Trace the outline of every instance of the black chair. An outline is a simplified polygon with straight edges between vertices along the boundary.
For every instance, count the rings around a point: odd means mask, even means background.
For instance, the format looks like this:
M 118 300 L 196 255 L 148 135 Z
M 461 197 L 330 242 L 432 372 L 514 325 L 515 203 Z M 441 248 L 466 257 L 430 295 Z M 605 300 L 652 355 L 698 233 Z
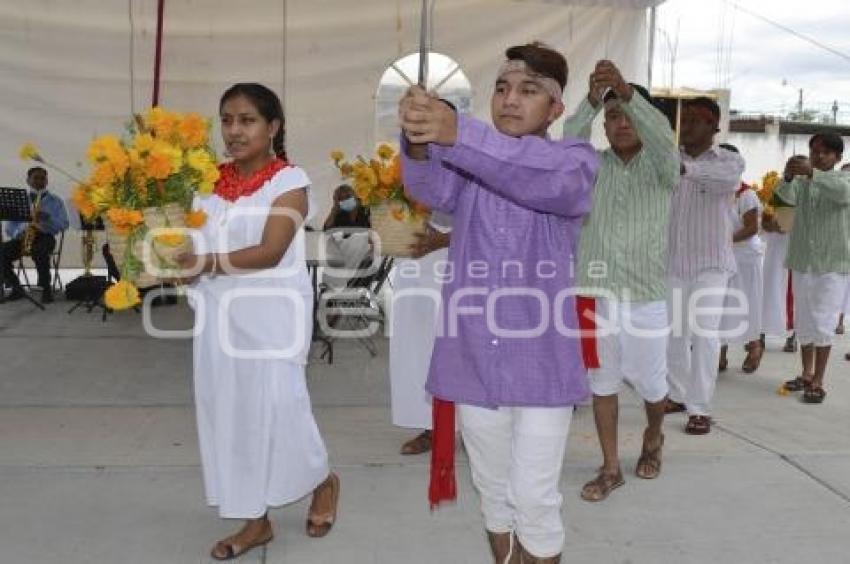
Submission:
M 63 291 L 64 287 L 60 274 L 60 267 L 63 248 L 65 231 L 61 231 L 58 236 L 57 242 L 53 251 L 50 255 L 50 263 L 52 271 L 52 287 L 55 292 Z M 18 259 L 17 272 L 19 278 L 23 277 L 24 281 L 22 285 L 30 289 L 34 288 L 29 279 L 28 274 L 23 261 L 24 257 L 23 255 Z

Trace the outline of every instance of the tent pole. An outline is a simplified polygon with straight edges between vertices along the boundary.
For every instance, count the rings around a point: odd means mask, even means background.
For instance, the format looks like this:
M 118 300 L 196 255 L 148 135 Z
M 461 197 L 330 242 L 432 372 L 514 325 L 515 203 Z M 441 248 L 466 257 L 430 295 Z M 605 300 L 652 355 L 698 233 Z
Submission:
M 154 73 L 153 78 L 153 84 L 152 107 L 159 106 L 160 84 L 161 62 L 163 35 L 164 5 L 164 0 L 158 0 L 157 7 L 157 26 L 155 48 Z
M 651 91 L 652 86 L 654 59 L 656 28 L 656 15 L 657 7 L 653 5 L 650 9 L 649 38 L 648 67 L 647 89 Z

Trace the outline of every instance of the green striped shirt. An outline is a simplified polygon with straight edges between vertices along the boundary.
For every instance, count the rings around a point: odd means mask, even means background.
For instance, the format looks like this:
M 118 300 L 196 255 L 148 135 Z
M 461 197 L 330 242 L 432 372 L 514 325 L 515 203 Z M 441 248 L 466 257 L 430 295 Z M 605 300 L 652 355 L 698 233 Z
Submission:
M 850 274 L 850 174 L 839 171 L 823 171 L 815 170 L 812 179 L 796 176 L 790 183 L 782 181 L 776 189 L 775 196 L 790 205 L 795 206 L 794 223 L 791 231 L 786 266 L 792 270 L 819 274 L 828 273 Z
M 619 300 L 638 301 L 655 301 L 665 299 L 666 291 L 665 279 L 668 221 L 672 189 L 677 185 L 680 174 L 680 156 L 667 118 L 635 92 L 630 102 L 620 104 L 641 138 L 643 147 L 628 163 L 624 163 L 610 148 L 600 152 L 601 163 L 593 193 L 594 207 L 585 220 L 580 239 L 577 284 L 583 293 L 592 295 L 601 291 L 612 292 Z M 595 108 L 585 99 L 572 117 L 565 122 L 564 135 L 589 137 L 591 123 L 603 107 Z

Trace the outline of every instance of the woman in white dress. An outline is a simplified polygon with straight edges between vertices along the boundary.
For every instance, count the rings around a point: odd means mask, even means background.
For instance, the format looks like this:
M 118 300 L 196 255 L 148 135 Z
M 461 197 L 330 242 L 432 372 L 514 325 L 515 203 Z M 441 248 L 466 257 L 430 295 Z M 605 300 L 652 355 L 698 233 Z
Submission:
M 196 415 L 207 504 L 218 507 L 221 518 L 246 520 L 240 531 L 216 543 L 210 556 L 218 560 L 230 559 L 271 541 L 273 534 L 267 508 L 287 504 L 314 493 L 306 526 L 309 536 L 325 536 L 334 523 L 340 486 L 338 477 L 329 470 L 327 453 L 312 412 L 304 374 L 312 327 L 312 289 L 305 265 L 303 223 L 309 211 L 308 178 L 304 171 L 286 163 L 283 144 L 285 123 L 280 101 L 272 91 L 259 84 L 238 84 L 225 91 L 220 103 L 221 131 L 231 161 L 220 166 L 221 177 L 212 196 L 198 198 L 196 204 L 207 213 L 207 220 L 198 234 L 195 253 L 180 259 L 185 269 L 198 275 L 190 297 L 196 312 L 196 335 L 194 341 L 194 376 Z
M 720 353 L 719 370 L 724 371 L 727 366 L 727 351 L 729 343 L 744 343 L 748 353 L 741 368 L 744 372 L 751 373 L 758 369 L 763 352 L 763 347 L 760 338 L 762 327 L 763 265 L 764 245 L 759 235 L 759 222 L 761 214 L 761 204 L 755 192 L 748 186 L 744 184 L 736 193 L 730 217 L 733 228 L 733 249 L 737 271 L 730 279 L 728 287 L 730 292 L 726 299 L 726 308 L 741 305 L 736 297 L 731 295 L 731 291 L 737 291 L 738 297 L 745 298 L 745 311 L 739 315 L 725 311 L 721 323 L 721 331 L 734 332 L 739 325 L 746 328 L 741 334 L 731 339 L 724 339 Z
M 399 427 L 421 430 L 419 434 L 402 444 L 401 455 L 419 455 L 431 450 L 432 409 L 432 398 L 425 388 L 435 337 L 443 277 L 447 275 L 445 271 L 450 237 L 451 218 L 443 214 L 434 213 L 426 231 L 412 248 L 413 258 L 395 261 L 392 278 L 393 295 L 392 299 L 389 362 L 392 422 Z

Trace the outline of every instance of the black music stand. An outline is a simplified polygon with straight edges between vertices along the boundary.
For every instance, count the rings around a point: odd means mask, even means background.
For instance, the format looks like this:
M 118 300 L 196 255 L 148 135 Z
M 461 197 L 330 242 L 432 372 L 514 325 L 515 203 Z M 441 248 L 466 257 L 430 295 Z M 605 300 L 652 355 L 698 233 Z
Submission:
M 12 221 L 31 222 L 33 218 L 31 211 L 31 204 L 28 191 L 22 188 L 0 187 L 0 221 Z M 5 302 L 5 274 L 4 269 L 0 268 L 0 303 Z M 28 300 L 39 309 L 44 310 L 44 306 L 33 299 L 28 293 L 24 292 L 24 298 Z M 0 228 L 0 245 L 3 245 L 3 230 Z

